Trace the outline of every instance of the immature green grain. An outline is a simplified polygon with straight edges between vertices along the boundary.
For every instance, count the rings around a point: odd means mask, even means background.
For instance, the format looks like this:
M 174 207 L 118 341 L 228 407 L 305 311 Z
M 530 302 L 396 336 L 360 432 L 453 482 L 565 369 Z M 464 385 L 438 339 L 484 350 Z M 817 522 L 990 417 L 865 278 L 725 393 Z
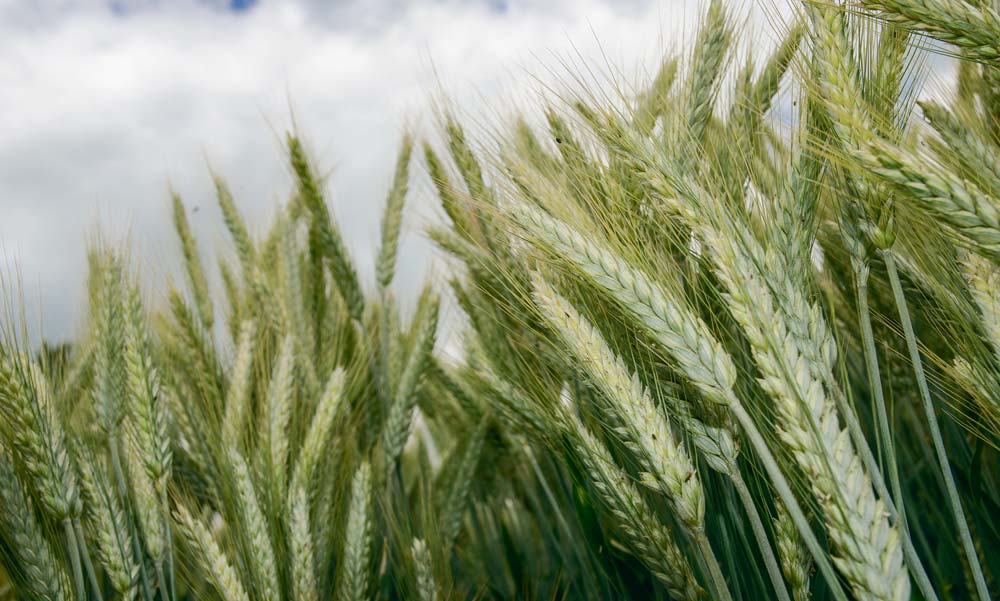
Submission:
M 300 601 L 318 601 L 319 597 L 317 592 L 313 536 L 310 526 L 308 495 L 304 488 L 297 488 L 291 504 L 291 513 L 289 522 L 291 558 L 295 600 Z
M 487 415 L 480 419 L 474 431 L 464 443 L 456 470 L 449 482 L 440 506 L 440 536 L 441 544 L 447 549 L 451 548 L 460 531 L 463 518 L 467 504 L 467 499 L 479 462 L 486 434 L 490 424 L 490 419 Z
M 211 329 L 213 325 L 213 309 L 208 289 L 208 285 L 197 249 L 196 242 L 191 232 L 184 205 L 179 195 L 172 194 L 173 217 L 175 229 L 180 242 L 185 261 L 186 271 L 201 321 L 202 325 L 207 329 Z
M 610 350 L 600 333 L 584 318 L 539 275 L 535 274 L 533 281 L 535 300 L 590 380 L 606 396 L 614 414 L 623 424 L 623 436 L 631 449 L 640 457 L 646 472 L 643 477 L 646 483 L 662 491 L 670 500 L 681 523 L 692 532 L 704 529 L 705 508 L 703 491 L 692 461 L 683 445 L 679 443 L 666 420 L 653 403 L 648 392 L 634 375 L 629 372 L 619 357 Z
M 412 139 L 407 133 L 403 138 L 396 165 L 393 179 L 383 214 L 381 229 L 381 241 L 378 257 L 376 261 L 376 278 L 380 290 L 385 290 L 389 285 L 394 277 L 404 202 L 407 192 L 410 157 L 412 153 Z
M 286 487 L 291 415 L 294 395 L 294 381 L 295 347 L 293 337 L 289 334 L 282 343 L 280 351 L 272 370 L 267 399 L 267 423 L 268 459 L 275 488 L 281 498 Z
M 344 370 L 338 367 L 330 376 L 320 400 L 312 417 L 294 468 L 290 493 L 297 496 L 300 490 L 311 491 L 317 468 L 320 464 L 341 405 L 344 382 Z
M 655 513 L 627 476 L 615 462 L 607 449 L 576 416 L 564 412 L 564 420 L 571 424 L 570 434 L 572 447 L 584 466 L 589 480 L 612 515 L 621 526 L 623 533 L 635 551 L 635 555 L 645 564 L 675 598 L 693 600 L 700 598 L 703 594 L 688 560 L 679 548 L 670 529 L 657 518 Z
M 141 460 L 157 491 L 165 491 L 171 468 L 172 453 L 169 432 L 169 420 L 163 391 L 160 385 L 157 369 L 153 364 L 150 349 L 151 344 L 137 286 L 129 286 L 124 292 L 126 296 L 125 353 L 126 380 L 129 399 L 129 412 L 133 419 L 133 432 L 138 448 L 142 449 Z
M 370 468 L 366 461 L 360 465 L 352 480 L 349 508 L 339 569 L 339 579 L 337 585 L 335 599 L 339 601 L 361 601 L 368 598 L 370 566 L 370 540 L 372 532 L 372 494 Z
M 265 601 L 280 601 L 280 586 L 276 561 L 266 518 L 262 511 L 250 472 L 249 468 L 240 453 L 234 451 L 229 453 L 229 460 L 237 493 L 240 512 L 240 527 L 247 538 L 248 553 L 257 590 Z
M 781 568 L 792 592 L 793 601 L 808 601 L 810 594 L 810 569 L 811 563 L 808 553 L 792 520 L 784 506 L 776 503 L 777 517 L 774 521 L 776 540 L 776 545 L 781 562 Z
M 435 345 L 439 302 L 433 293 L 428 289 L 422 294 L 414 320 L 415 333 L 410 354 L 406 360 L 393 401 L 388 413 L 382 434 L 383 456 L 383 477 L 387 479 L 408 437 L 412 414 L 417 398 L 418 388 L 424 376 L 429 359 Z
M 114 589 L 126 599 L 135 599 L 138 592 L 139 569 L 132 551 L 132 537 L 125 514 L 118 499 L 118 494 L 113 488 L 103 468 L 95 464 L 97 458 L 91 455 L 80 462 L 83 490 L 87 503 L 89 523 L 96 539 L 99 558 Z
M 236 206 L 231 192 L 228 186 L 222 178 L 216 175 L 213 179 L 216 190 L 216 195 L 226 227 L 232 236 L 244 277 L 249 276 L 253 272 L 256 259 L 256 249 L 242 216 Z
M 976 183 L 994 195 L 1000 194 L 1000 154 L 994 145 L 989 144 L 975 132 L 964 125 L 958 117 L 935 102 L 929 100 L 918 102 L 923 114 L 949 148 L 940 150 L 942 157 L 959 162 L 970 174 L 974 175 Z
M 687 97 L 685 109 L 686 126 L 692 140 L 702 141 L 713 112 L 718 83 L 722 73 L 723 65 L 732 37 L 732 30 L 722 0 L 712 0 L 694 45 L 694 54 L 691 59 L 687 85 Z
M 193 516 L 183 504 L 178 504 L 174 516 L 181 533 L 185 536 L 192 547 L 195 554 L 192 558 L 197 561 L 201 568 L 211 579 L 220 595 L 224 601 L 250 601 L 245 589 L 236 571 L 225 554 L 220 548 L 209 529 L 197 518 Z
M 155 490 L 153 482 L 143 467 L 141 450 L 134 437 L 125 445 L 125 465 L 132 503 L 134 507 L 136 521 L 142 532 L 146 550 L 154 562 L 164 562 L 169 545 L 166 539 L 164 507 L 161 503 L 162 493 Z
M 1000 362 L 1000 269 L 993 263 L 974 253 L 970 253 L 967 257 L 963 266 L 971 295 L 979 311 L 982 322 L 982 327 L 997 361 Z
M 431 555 L 426 544 L 422 539 L 414 538 L 411 546 L 411 550 L 416 576 L 416 584 L 419 597 L 419 601 L 436 601 L 437 597 L 437 588 L 434 579 L 431 561 Z
M 39 505 L 57 521 L 77 517 L 81 511 L 77 478 L 67 447 L 67 439 L 62 420 L 49 393 L 47 382 L 37 365 L 22 355 L 5 356 L 0 352 L 0 409 L 6 421 L 5 427 L 12 453 L 19 468 L 24 469 Z
M 123 270 L 118 258 L 108 255 L 101 269 L 101 284 L 95 299 L 99 308 L 96 327 L 97 341 L 95 353 L 95 386 L 96 400 L 95 407 L 99 424 L 105 436 L 110 437 L 116 436 L 118 428 L 125 413 L 124 403 L 128 390 L 128 375 L 125 364 L 122 360 L 122 351 L 125 347 L 129 319 L 121 296 L 125 290 Z
M 661 62 L 660 67 L 650 86 L 637 98 L 634 118 L 634 126 L 640 131 L 647 134 L 651 132 L 657 119 L 667 108 L 668 96 L 676 76 L 678 68 L 678 60 L 674 58 L 666 58 Z
M 226 397 L 222 428 L 222 440 L 227 449 L 238 449 L 244 434 L 247 417 L 250 411 L 253 373 L 253 365 L 256 334 L 256 325 L 254 321 L 248 319 L 240 326 L 240 333 L 235 354 L 235 359 L 229 375 L 229 386 Z
M 291 164 L 297 178 L 299 196 L 310 212 L 320 247 L 329 260 L 335 283 L 341 294 L 353 319 L 362 320 L 364 300 L 357 274 L 340 234 L 332 220 L 318 182 L 307 159 L 301 143 L 296 137 L 289 135 L 288 144 Z
M 882 11 L 879 16 L 907 27 L 922 31 L 936 38 L 963 48 L 970 58 L 994 62 L 1000 59 L 1000 50 L 996 44 L 1000 36 L 1000 14 L 991 2 L 967 2 L 963 0 L 861 0 L 866 8 Z
M 72 597 L 72 589 L 62 564 L 45 538 L 36 519 L 32 496 L 17 476 L 8 451 L 0 445 L 0 527 L 7 542 L 11 545 L 8 552 L 0 553 L 7 574 L 14 582 L 24 597 L 44 601 L 63 601 Z

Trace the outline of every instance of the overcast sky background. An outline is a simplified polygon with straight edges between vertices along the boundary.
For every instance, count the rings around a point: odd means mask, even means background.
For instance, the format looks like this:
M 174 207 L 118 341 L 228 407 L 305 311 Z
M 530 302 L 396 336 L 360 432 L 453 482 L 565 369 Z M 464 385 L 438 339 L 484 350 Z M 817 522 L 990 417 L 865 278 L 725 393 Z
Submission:
M 543 82 L 560 84 L 560 61 L 621 73 L 627 81 L 645 81 L 664 53 L 691 32 L 705 0 L 386 0 L 323 2 L 316 0 L 0 0 L 0 268 L 9 285 L 13 273 L 20 273 L 30 330 L 54 341 L 69 338 L 85 314 L 86 247 L 98 231 L 113 242 L 129 242 L 154 297 L 162 300 L 168 276 L 180 282 L 179 251 L 170 220 L 168 185 L 184 197 L 203 257 L 214 273 L 214 253 L 229 251 L 207 165 L 225 176 L 255 233 L 261 234 L 279 202 L 285 201 L 292 187 L 281 143 L 294 118 L 320 168 L 331 173 L 327 185 L 330 203 L 369 288 L 379 218 L 401 131 L 408 124 L 421 136 L 435 131 L 428 104 L 445 91 L 468 120 L 480 123 L 506 113 L 519 101 L 536 98 Z M 411 191 L 400 268 L 400 294 L 407 295 L 432 263 L 419 231 L 437 212 L 426 180 Z M 775 12 L 742 10 L 754 23 L 754 41 L 764 44 L 778 35 L 770 22 Z

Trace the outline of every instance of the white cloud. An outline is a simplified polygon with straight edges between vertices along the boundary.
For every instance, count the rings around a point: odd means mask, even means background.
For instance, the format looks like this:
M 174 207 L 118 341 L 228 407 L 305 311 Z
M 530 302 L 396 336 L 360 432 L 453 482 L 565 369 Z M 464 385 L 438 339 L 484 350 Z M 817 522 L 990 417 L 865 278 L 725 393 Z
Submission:
M 0 239 L 4 274 L 16 263 L 23 276 L 27 306 L 41 308 L 47 338 L 64 339 L 83 315 L 85 244 L 98 226 L 115 241 L 129 237 L 137 250 L 136 260 L 149 274 L 177 276 L 177 249 L 169 219 L 167 182 L 194 208 L 193 224 L 205 257 L 226 244 L 205 160 L 226 177 L 258 233 L 291 187 L 282 152 L 282 135 L 291 125 L 289 102 L 319 164 L 333 171 L 328 187 L 332 206 L 367 280 L 381 206 L 403 124 L 429 125 L 429 101 L 439 92 L 438 77 L 457 105 L 485 119 L 484 106 L 499 110 L 538 87 L 531 73 L 552 80 L 545 67 L 564 59 L 602 69 L 606 56 L 629 77 L 650 69 L 680 31 L 690 32 L 702 1 L 686 0 L 615 2 L 598 0 L 508 1 L 347 2 L 331 13 L 318 2 L 264 2 L 239 15 L 219 8 L 218 2 L 119 2 L 125 16 L 108 9 L 106 2 L 44 2 L 32 5 L 0 0 Z M 415 230 L 434 213 L 428 189 L 419 187 L 413 193 L 403 268 L 410 286 L 421 278 L 427 248 Z

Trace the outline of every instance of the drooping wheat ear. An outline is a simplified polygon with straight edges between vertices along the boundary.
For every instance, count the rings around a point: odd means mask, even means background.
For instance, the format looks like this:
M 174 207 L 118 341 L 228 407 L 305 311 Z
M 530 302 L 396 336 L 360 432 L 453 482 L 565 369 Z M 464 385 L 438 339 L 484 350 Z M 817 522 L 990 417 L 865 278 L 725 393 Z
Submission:
M 982 322 L 983 330 L 990 344 L 997 361 L 1000 361 L 1000 271 L 995 264 L 974 253 L 970 253 L 966 258 L 964 265 L 965 274 L 971 295 L 979 310 Z
M 282 342 L 280 352 L 272 371 L 268 394 L 267 422 L 268 428 L 268 460 L 271 467 L 271 476 L 274 480 L 276 491 L 280 492 L 279 498 L 283 498 L 283 492 L 286 486 L 288 454 L 293 395 L 295 391 L 294 382 L 295 346 L 293 338 L 290 334 Z
M 413 143 L 410 135 L 406 134 L 403 138 L 396 165 L 393 180 L 383 214 L 381 226 L 381 242 L 376 263 L 376 278 L 380 290 L 385 290 L 391 282 L 394 276 L 402 217 L 404 203 L 407 192 L 409 179 L 408 175 Z
M 325 389 L 313 415 L 294 469 L 290 492 L 297 495 L 300 488 L 308 493 L 312 490 L 313 481 L 317 467 L 322 458 L 341 403 L 344 381 L 344 370 L 339 367 L 333 371 L 327 382 Z
M 776 545 L 780 559 L 782 571 L 790 587 L 794 601 L 808 601 L 810 594 L 810 573 L 811 563 L 809 555 L 795 526 L 784 505 L 779 502 L 776 505 L 778 514 L 774 522 Z
M 276 560 L 266 518 L 262 511 L 250 472 L 245 460 L 239 452 L 233 450 L 228 456 L 238 497 L 241 516 L 241 527 L 246 533 L 249 550 L 249 560 L 252 566 L 252 571 L 257 587 L 265 601 L 280 601 L 280 587 Z
M 128 436 L 129 442 L 125 446 L 125 466 L 130 487 L 129 495 L 133 503 L 138 524 L 142 532 L 148 554 L 156 562 L 163 562 L 168 546 L 164 530 L 166 517 L 163 513 L 165 509 L 160 501 L 164 493 L 156 491 L 154 482 L 144 467 L 143 453 L 138 441 L 138 436 Z
M 656 514 L 632 483 L 630 479 L 614 461 L 608 450 L 575 415 L 566 410 L 563 415 L 570 436 L 571 446 L 585 468 L 588 479 L 611 514 L 620 525 L 636 555 L 675 598 L 693 600 L 700 598 L 703 592 L 696 579 L 688 559 L 679 548 L 670 529 L 657 518 Z
M 122 300 L 125 287 L 123 270 L 118 258 L 108 254 L 101 270 L 101 282 L 97 299 L 99 308 L 96 326 L 97 332 L 97 346 L 95 354 L 96 397 L 95 406 L 99 424 L 106 437 L 116 437 L 118 427 L 124 415 L 124 403 L 126 398 L 128 377 L 122 355 L 126 342 L 126 323 L 128 319 Z
M 308 495 L 306 490 L 302 488 L 296 488 L 292 503 L 289 529 L 293 580 L 295 597 L 298 601 L 318 601 L 318 597 L 315 572 L 315 560 L 312 534 L 310 527 Z
M 483 445 L 490 422 L 490 416 L 483 416 L 480 420 L 472 434 L 465 440 L 458 463 L 441 501 L 439 512 L 441 523 L 440 527 L 441 531 L 440 538 L 442 546 L 449 550 L 460 532 L 462 521 L 467 504 L 468 493 L 477 469 Z
M 422 539 L 414 538 L 411 547 L 411 551 L 416 574 L 416 582 L 419 601 L 436 601 L 437 597 L 437 589 L 433 574 L 431 558 L 431 555 L 426 544 Z
M 129 395 L 129 412 L 134 424 L 132 434 L 136 439 L 137 447 L 142 450 L 141 456 L 143 465 L 158 492 L 165 491 L 171 468 L 172 456 L 169 433 L 169 421 L 164 393 L 160 385 L 157 369 L 153 364 L 150 348 L 150 341 L 137 285 L 127 287 L 125 335 L 125 350 L 126 382 Z
M 352 481 L 349 509 L 344 537 L 344 544 L 341 556 L 339 579 L 335 597 L 337 601 L 361 601 L 367 598 L 371 531 L 372 493 L 370 468 L 368 463 L 364 462 L 359 467 Z
M 196 305 L 202 324 L 209 331 L 213 325 L 213 308 L 207 282 L 198 252 L 196 242 L 191 232 L 185 207 L 179 195 L 172 193 L 173 217 L 176 232 L 180 242 L 185 261 L 185 267 Z
M 926 33 L 933 37 L 963 48 L 971 58 L 995 63 L 1000 57 L 997 41 L 1000 37 L 1000 14 L 990 2 L 967 2 L 963 0 L 862 0 L 862 5 L 870 9 L 884 11 L 879 15 L 886 19 Z
M 824 384 L 800 349 L 799 341 L 789 328 L 757 266 L 741 253 L 733 236 L 707 229 L 702 232 L 704 245 L 712 250 L 717 274 L 727 292 L 726 296 L 730 311 L 743 328 L 762 376 L 759 384 L 776 400 L 775 409 L 779 418 L 778 434 L 806 475 L 823 512 L 826 529 L 838 554 L 834 561 L 859 597 L 900 600 L 908 598 L 910 582 L 904 565 L 898 530 L 890 525 L 884 503 L 875 497 L 870 479 L 853 447 L 848 431 L 839 425 L 837 408 L 824 389 Z
M 238 574 L 216 541 L 211 532 L 199 519 L 193 516 L 183 504 L 178 504 L 174 516 L 181 532 L 195 550 L 194 558 L 211 579 L 220 595 L 226 601 L 250 601 L 243 585 L 240 581 Z
M 79 463 L 83 490 L 87 503 L 89 521 L 96 538 L 98 552 L 102 564 L 114 589 L 126 599 L 135 599 L 138 591 L 139 569 L 132 551 L 132 537 L 125 514 L 104 470 L 96 462 L 96 457 L 85 457 Z
M 435 345 L 439 303 L 437 297 L 427 288 L 422 294 L 414 320 L 415 333 L 411 350 L 400 378 L 392 405 L 387 416 L 382 435 L 383 455 L 383 482 L 386 482 L 407 439 L 414 407 L 416 403 L 419 384 L 422 380 L 432 351 Z
M 531 207 L 521 204 L 512 204 L 508 210 L 511 216 L 541 242 L 561 257 L 571 262 L 599 287 L 604 289 L 626 309 L 635 315 L 664 350 L 670 352 L 684 373 L 709 401 L 728 405 L 734 397 L 732 388 L 736 378 L 736 368 L 732 360 L 704 323 L 690 309 L 649 279 L 644 273 L 628 264 L 610 251 L 589 240 L 565 224 Z
M 341 236 L 332 220 L 317 180 L 310 166 L 301 143 L 296 137 L 289 135 L 288 142 L 291 164 L 298 181 L 299 196 L 310 212 L 320 247 L 329 260 L 334 281 L 342 296 L 353 319 L 362 320 L 364 300 L 357 274 Z
M 0 447 L 0 526 L 10 547 L 0 555 L 5 570 L 17 586 L 17 590 L 27 598 L 49 601 L 63 601 L 72 595 L 68 577 L 59 560 L 46 540 L 36 519 L 32 499 L 17 476 L 8 450 Z
M 231 191 L 223 179 L 217 175 L 213 175 L 213 181 L 215 185 L 217 198 L 225 224 L 232 237 L 244 276 L 248 276 L 253 272 L 256 259 L 256 252 L 254 244 L 241 214 L 235 204 Z
M 939 154 L 948 154 L 949 158 L 959 161 L 972 174 L 976 176 L 976 183 L 980 184 L 994 195 L 1000 194 L 1000 155 L 995 146 L 988 143 L 975 131 L 965 126 L 957 116 L 934 101 L 927 100 L 918 102 L 924 116 L 951 150 L 949 151 L 942 149 Z
M 241 326 L 233 365 L 230 375 L 222 427 L 222 438 L 224 446 L 228 449 L 238 449 L 244 435 L 244 429 L 247 416 L 250 411 L 253 374 L 253 363 L 256 332 L 256 323 L 252 320 L 246 320 Z
M 690 457 L 636 376 L 630 373 L 619 357 L 609 348 L 600 333 L 537 273 L 532 278 L 536 303 L 559 334 L 592 384 L 604 394 L 614 415 L 621 425 L 618 433 L 631 450 L 637 455 L 646 472 L 643 476 L 644 483 L 663 492 L 670 501 L 681 523 L 693 533 L 704 529 L 705 503 L 701 483 Z
M 974 184 L 928 160 L 915 151 L 908 151 L 891 144 L 873 134 L 870 119 L 861 103 L 861 95 L 843 16 L 837 7 L 811 7 L 818 44 L 816 56 L 822 67 L 821 88 L 829 110 L 834 117 L 834 127 L 841 140 L 878 175 L 919 202 L 922 208 L 950 226 L 954 232 L 981 252 L 992 257 L 1000 257 L 1000 206 L 997 199 L 986 194 Z M 891 235 L 887 241 L 875 240 L 883 247 L 891 247 Z
M 12 452 L 18 463 L 30 476 L 30 483 L 42 508 L 57 521 L 80 516 L 80 503 L 77 477 L 68 451 L 61 417 L 49 393 L 45 377 L 37 365 L 23 355 L 13 357 L 0 355 L 0 410 L 5 418 Z

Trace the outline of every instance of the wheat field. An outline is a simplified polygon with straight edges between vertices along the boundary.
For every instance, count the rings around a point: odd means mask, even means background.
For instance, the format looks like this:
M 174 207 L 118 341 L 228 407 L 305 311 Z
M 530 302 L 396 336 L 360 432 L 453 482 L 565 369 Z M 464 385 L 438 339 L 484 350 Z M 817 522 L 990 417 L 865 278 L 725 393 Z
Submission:
M 382 599 L 573 599 L 984 600 L 1000 597 L 1000 9 L 989 0 L 878 0 L 803 3 L 787 16 L 772 54 L 753 60 L 750 34 L 722 0 L 710 0 L 694 37 L 641 86 L 581 86 L 548 99 L 537 114 L 490 125 L 490 140 L 474 140 L 455 112 L 444 109 L 432 135 L 403 135 L 385 202 L 372 287 L 358 271 L 327 204 L 324 180 L 296 132 L 286 138 L 295 191 L 262 236 L 253 235 L 223 177 L 214 180 L 232 251 L 216 265 L 204 264 L 181 197 L 171 201 L 187 281 L 158 298 L 125 248 L 96 244 L 89 250 L 88 305 L 83 333 L 68 346 L 30 348 L 16 309 L 5 312 L 0 346 L 0 599 L 299 601 Z M 450 272 L 427 283 L 411 311 L 395 298 L 393 284 L 406 202 L 418 170 L 429 174 L 443 218 L 425 232 L 448 258 Z M 951 56 L 958 70 L 953 86 L 936 96 L 923 92 L 928 53 Z M 443 352 L 444 309 L 454 304 L 461 352 Z

